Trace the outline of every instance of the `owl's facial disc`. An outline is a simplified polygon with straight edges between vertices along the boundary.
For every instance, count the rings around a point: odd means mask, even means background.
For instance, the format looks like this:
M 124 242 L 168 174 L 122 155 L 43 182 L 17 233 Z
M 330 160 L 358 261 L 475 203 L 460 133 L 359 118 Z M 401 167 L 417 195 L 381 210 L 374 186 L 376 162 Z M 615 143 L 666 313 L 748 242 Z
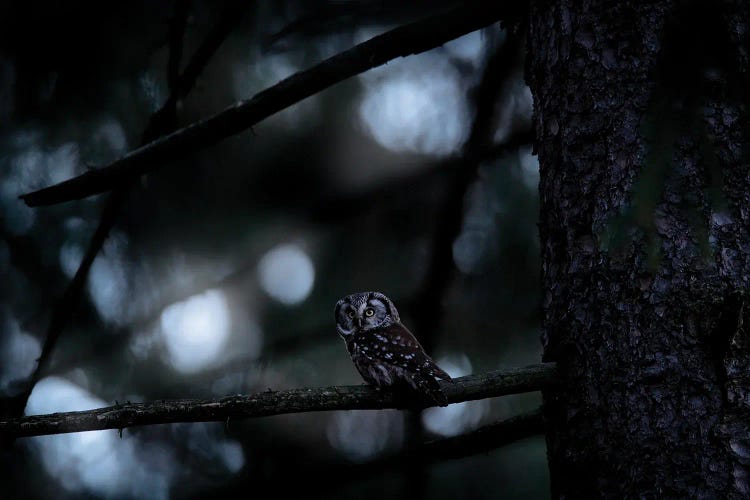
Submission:
M 346 337 L 354 333 L 356 329 L 356 310 L 349 303 L 342 300 L 337 304 L 335 314 L 337 331 L 342 337 Z
M 362 322 L 364 329 L 369 329 L 381 326 L 382 327 L 388 313 L 387 307 L 383 301 L 378 298 L 372 297 L 361 306 L 359 312 L 359 318 Z
M 365 331 L 386 326 L 394 322 L 399 322 L 398 315 L 389 299 L 379 292 L 364 292 L 349 295 L 340 300 L 336 305 L 335 314 L 337 330 L 340 335 L 345 338 L 360 331 Z

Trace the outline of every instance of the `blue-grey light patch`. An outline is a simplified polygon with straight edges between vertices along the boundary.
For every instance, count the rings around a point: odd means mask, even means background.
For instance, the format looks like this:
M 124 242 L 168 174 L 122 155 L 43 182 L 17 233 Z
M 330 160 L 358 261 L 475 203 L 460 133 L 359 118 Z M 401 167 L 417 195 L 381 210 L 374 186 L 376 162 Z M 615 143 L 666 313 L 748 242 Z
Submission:
M 497 194 L 497 189 L 493 183 L 493 173 L 508 166 L 499 163 L 490 165 L 483 165 L 482 171 L 486 174 L 477 179 L 468 191 L 466 203 L 466 211 L 462 225 L 461 232 L 452 245 L 454 261 L 459 270 L 467 275 L 482 271 L 482 263 L 486 261 L 486 256 L 491 255 L 498 244 L 499 237 L 496 222 L 497 218 L 505 209 Z
M 235 97 L 240 100 L 248 99 L 264 89 L 276 84 L 297 72 L 301 69 L 300 62 L 304 59 L 302 51 L 287 51 L 282 53 L 264 54 L 257 52 L 250 53 L 242 64 L 235 64 L 232 69 L 232 87 Z M 315 94 L 268 118 L 261 127 L 267 124 L 291 128 L 298 127 L 309 127 L 310 117 L 318 113 L 319 105 L 319 97 Z
M 87 160 L 102 163 L 106 162 L 126 152 L 128 146 L 127 137 L 121 123 L 117 120 L 108 116 L 98 120 L 86 146 L 89 148 Z
M 71 242 L 66 242 L 60 247 L 59 256 L 59 261 L 61 269 L 68 278 L 72 278 L 75 274 L 83 258 L 84 252 L 81 245 Z
M 30 230 L 36 218 L 34 210 L 26 206 L 22 200 L 18 199 L 19 195 L 66 180 L 78 174 L 79 157 L 77 144 L 73 143 L 65 143 L 48 151 L 41 141 L 41 134 L 20 132 L 11 141 L 10 153 L 0 158 L 0 208 L 3 213 L 5 227 L 14 234 L 23 234 Z
M 532 154 L 531 146 L 528 147 L 520 148 L 518 153 L 519 155 L 519 162 L 521 169 L 523 183 L 530 189 L 536 191 L 539 186 L 539 180 L 540 178 L 538 156 Z
M 472 229 L 464 229 L 459 236 L 453 243 L 453 255 L 455 264 L 460 271 L 465 274 L 470 274 L 476 270 L 486 247 L 488 234 L 485 231 L 474 228 Z
M 496 122 L 496 128 L 493 140 L 496 144 L 503 143 L 511 134 L 514 131 L 530 128 L 533 108 L 533 99 L 530 88 L 525 83 L 522 71 L 517 71 L 508 89 L 504 91 L 495 106 Z
M 165 101 L 167 96 L 167 84 L 165 80 L 161 75 L 161 72 L 157 73 L 151 70 L 147 70 L 138 78 L 138 85 L 141 96 L 146 103 L 151 112 L 157 111 Z
M 351 411 L 335 413 L 329 423 L 326 431 L 329 443 L 349 459 L 355 462 L 364 462 L 388 450 L 395 449 L 402 445 L 404 431 L 403 416 L 400 412 L 393 410 L 385 410 L 376 412 L 366 411 Z
M 176 459 L 169 451 L 149 443 L 142 443 L 126 431 L 120 439 L 116 430 L 108 430 L 35 437 L 23 441 L 36 451 L 41 462 L 49 474 L 53 477 L 69 492 L 111 498 L 142 498 L 167 499 L 169 495 L 169 486 L 175 474 Z M 42 414 L 63 411 L 77 411 L 106 406 L 105 401 L 93 395 L 81 387 L 63 378 L 57 377 L 48 377 L 36 384 L 26 407 L 26 415 Z
M 260 260 L 258 264 L 258 276 L 261 287 L 268 295 L 282 303 L 288 305 L 298 304 L 307 298 L 312 290 L 315 277 L 315 272 L 313 264 L 309 256 L 299 246 L 292 244 L 283 244 L 269 250 Z
M 113 232 L 105 242 L 102 250 L 93 262 L 90 273 L 88 290 L 92 301 L 101 317 L 106 321 L 118 324 L 125 324 L 130 318 L 131 305 L 136 302 L 130 289 L 130 278 L 131 274 L 125 255 L 125 249 L 128 243 L 124 235 Z
M 92 264 L 87 287 L 89 296 L 101 318 L 107 322 L 119 325 L 129 324 L 136 314 L 144 308 L 149 300 L 149 285 L 144 278 L 145 273 L 135 264 L 130 262 L 127 256 L 127 238 L 121 232 L 113 231 L 105 242 L 102 249 Z M 68 278 L 72 278 L 80 266 L 84 253 L 83 241 L 92 226 L 79 218 L 69 218 L 64 222 L 69 235 L 67 240 L 60 248 L 58 256 L 60 268 Z M 144 290 L 135 290 L 137 284 Z
M 184 301 L 173 304 L 164 309 L 160 317 L 161 337 L 166 348 L 167 361 L 177 370 L 184 373 L 195 373 L 212 365 L 221 354 L 228 338 L 231 324 L 230 312 L 225 295 L 219 290 L 211 290 L 193 296 Z
M 159 326 L 147 330 L 133 332 L 131 335 L 128 347 L 130 352 L 137 361 L 144 361 L 148 358 L 154 347 L 161 341 Z
M 481 62 L 483 53 L 485 48 L 485 42 L 481 31 L 477 30 L 449 42 L 443 45 L 443 49 L 447 51 L 451 56 L 473 64 L 477 65 Z
M 458 72 L 442 54 L 432 51 L 407 59 L 401 59 L 359 75 L 365 86 L 365 92 L 359 107 L 359 116 L 364 128 L 380 144 L 390 150 L 401 152 L 412 152 L 442 156 L 456 152 L 466 138 L 471 117 L 466 98 L 466 83 Z
M 245 460 L 244 453 L 241 445 L 237 442 L 229 440 L 225 440 L 218 443 L 218 454 L 228 471 L 232 473 L 236 473 L 244 466 Z
M 454 436 L 478 426 L 484 416 L 488 413 L 489 405 L 487 400 L 474 401 L 452 404 L 446 407 L 438 407 L 426 409 L 422 414 L 422 421 L 426 429 L 434 433 L 446 436 Z M 473 371 L 469 358 L 463 355 L 438 359 L 437 363 L 453 378 L 469 374 Z
M 22 331 L 16 319 L 9 315 L 0 316 L 0 324 L 3 334 L 0 338 L 0 394 L 8 396 L 15 395 L 33 371 L 36 365 L 36 360 L 41 352 L 40 342 L 35 338 Z
M 198 422 L 200 423 L 182 423 L 171 426 L 170 431 L 173 436 L 173 440 L 184 444 L 189 449 L 191 454 L 209 462 L 220 462 L 229 473 L 236 473 L 245 465 L 245 457 L 241 445 L 233 440 L 225 438 L 225 426 L 212 423 Z

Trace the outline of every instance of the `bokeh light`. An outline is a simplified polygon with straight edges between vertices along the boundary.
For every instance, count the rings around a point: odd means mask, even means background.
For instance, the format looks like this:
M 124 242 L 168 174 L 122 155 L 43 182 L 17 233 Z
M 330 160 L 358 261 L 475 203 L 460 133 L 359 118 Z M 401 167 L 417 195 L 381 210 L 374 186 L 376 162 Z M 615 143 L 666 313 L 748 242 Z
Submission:
M 88 284 L 88 293 L 100 317 L 106 321 L 118 324 L 124 324 L 128 322 L 132 313 L 140 303 L 139 297 L 131 293 L 131 282 L 135 274 L 128 264 L 125 256 L 127 244 L 127 240 L 120 232 L 113 232 L 105 242 L 102 250 L 95 259 L 91 267 Z M 84 247 L 76 242 L 71 240 L 62 245 L 59 252 L 59 262 L 62 270 L 70 279 L 74 276 L 84 256 Z M 70 218 L 65 224 L 73 231 L 77 231 L 81 225 L 85 225 L 79 218 Z
M 359 107 L 359 116 L 364 128 L 382 146 L 393 151 L 445 155 L 455 152 L 466 138 L 471 114 L 468 107 L 465 84 L 455 67 L 438 54 L 429 52 L 407 61 L 399 60 L 361 75 L 366 88 Z
M 8 316 L 0 323 L 3 333 L 0 337 L 0 394 L 7 394 L 16 389 L 15 384 L 25 380 L 33 371 L 36 365 L 35 361 L 39 356 L 41 352 L 40 342 L 35 338 L 20 329 L 19 323 L 12 317 Z
M 220 290 L 210 290 L 201 294 L 195 295 L 184 301 L 173 304 L 164 309 L 160 318 L 161 334 L 166 350 L 169 363 L 180 372 L 191 373 L 199 371 L 211 365 L 221 353 L 226 343 L 230 327 L 230 313 L 226 298 Z
M 519 148 L 519 161 L 521 168 L 523 183 L 530 189 L 537 190 L 539 186 L 539 181 L 540 177 L 538 156 L 532 154 L 532 150 L 529 146 L 528 148 Z
M 292 244 L 284 244 L 271 249 L 261 258 L 258 264 L 258 274 L 261 286 L 268 295 L 286 305 L 293 305 L 301 302 L 307 298 L 313 287 L 315 276 L 314 266 L 309 256 L 299 246 Z
M 388 449 L 399 447 L 403 441 L 404 427 L 403 415 L 399 412 L 390 410 L 382 411 L 356 411 L 336 412 L 327 429 L 327 436 L 330 444 L 351 460 L 355 462 L 362 462 L 372 458 Z
M 5 224 L 10 231 L 19 234 L 25 233 L 31 229 L 36 217 L 35 212 L 19 199 L 19 195 L 46 185 L 62 182 L 79 173 L 78 166 L 80 162 L 78 147 L 74 142 L 65 143 L 51 150 L 43 149 L 41 134 L 30 131 L 16 133 L 12 141 L 11 153 L 0 157 L 0 171 L 4 174 L 0 178 L 0 204 Z
M 108 430 L 35 437 L 29 439 L 28 443 L 37 451 L 41 461 L 48 473 L 57 479 L 64 488 L 72 492 L 87 493 L 110 498 L 143 498 L 168 499 L 169 485 L 175 469 L 174 458 L 167 450 L 140 442 L 134 437 L 125 433 L 120 439 L 116 430 Z M 36 384 L 26 407 L 26 415 L 42 414 L 64 411 L 78 411 L 106 406 L 105 402 L 72 382 L 60 377 L 47 377 Z
M 452 404 L 446 407 L 437 407 L 426 409 L 422 414 L 422 421 L 425 428 L 434 433 L 444 436 L 454 436 L 477 426 L 488 412 L 489 408 L 488 400 L 478 400 Z M 436 362 L 452 377 L 459 377 L 472 373 L 472 366 L 467 356 L 461 355 L 442 358 Z

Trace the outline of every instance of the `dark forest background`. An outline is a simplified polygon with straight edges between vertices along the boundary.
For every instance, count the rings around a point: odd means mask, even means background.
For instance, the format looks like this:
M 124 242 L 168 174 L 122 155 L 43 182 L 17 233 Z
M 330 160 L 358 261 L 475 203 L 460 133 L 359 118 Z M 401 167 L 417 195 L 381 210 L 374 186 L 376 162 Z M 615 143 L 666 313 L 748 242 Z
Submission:
M 442 367 L 454 376 L 540 362 L 539 323 L 538 164 L 524 138 L 530 129 L 531 95 L 523 80 L 523 43 L 509 26 L 494 25 L 422 54 L 396 60 L 331 87 L 221 143 L 158 169 L 130 188 L 112 230 L 92 266 L 84 292 L 28 402 L 26 414 L 89 409 L 125 401 L 212 397 L 274 389 L 362 383 L 333 327 L 333 306 L 339 297 L 358 290 L 381 290 L 394 300 L 402 317 Z M 107 195 L 31 210 L 17 197 L 105 164 L 138 147 L 151 117 L 170 96 L 170 63 L 179 48 L 182 68 L 210 33 L 229 16 L 236 25 L 199 75 L 193 90 L 177 103 L 174 126 L 180 127 L 211 115 L 366 39 L 444 8 L 449 2 L 348 1 L 224 2 L 161 0 L 138 2 L 5 2 L 0 8 L 0 396 L 9 398 L 23 392 L 39 356 L 54 306 L 77 269 L 99 220 Z M 406 412 L 387 410 L 291 415 L 237 422 L 182 424 L 20 439 L 2 452 L 2 496 L 33 498 L 184 498 L 214 493 L 249 496 L 266 487 L 324 497 L 375 498 L 412 493 L 412 474 L 424 474 L 420 493 L 430 498 L 538 498 L 550 494 L 543 436 L 522 440 L 490 453 L 430 465 L 422 472 L 400 465 L 368 468 L 368 463 L 400 450 L 414 428 Z M 540 405 L 538 393 L 457 404 L 424 412 L 420 418 L 427 438 L 457 435 Z M 491 102 L 486 151 L 473 174 L 464 181 L 466 146 L 479 109 Z M 169 41 L 184 7 L 184 35 L 178 46 Z M 488 78 L 495 93 L 490 100 L 476 96 Z M 460 220 L 455 234 L 444 230 L 452 210 Z M 433 266 L 433 254 L 447 254 L 447 265 Z

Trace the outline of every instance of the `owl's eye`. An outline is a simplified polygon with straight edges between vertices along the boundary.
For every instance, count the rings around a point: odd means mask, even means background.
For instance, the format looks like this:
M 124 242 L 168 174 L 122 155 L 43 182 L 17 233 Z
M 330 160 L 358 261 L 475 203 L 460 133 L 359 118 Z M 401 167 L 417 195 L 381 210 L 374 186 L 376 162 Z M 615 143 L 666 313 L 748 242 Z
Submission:
M 374 310 L 371 308 L 367 308 L 365 311 L 365 315 L 368 317 L 372 317 L 374 314 Z
M 346 315 L 351 319 L 353 319 L 355 315 L 353 311 L 351 311 Z

